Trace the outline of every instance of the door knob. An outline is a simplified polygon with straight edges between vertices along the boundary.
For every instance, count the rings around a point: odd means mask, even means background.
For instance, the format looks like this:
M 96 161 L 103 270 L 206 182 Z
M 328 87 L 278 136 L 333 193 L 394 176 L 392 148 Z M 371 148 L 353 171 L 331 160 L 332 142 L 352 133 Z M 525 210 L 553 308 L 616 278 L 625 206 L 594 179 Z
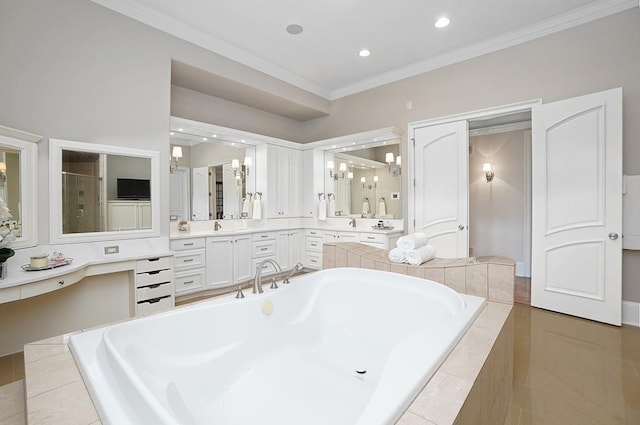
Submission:
M 460 224 L 458 227 L 459 230 L 464 230 L 464 226 Z
M 609 236 L 609 239 L 613 240 L 617 240 L 618 238 L 618 234 L 614 232 L 610 233 L 609 232 L 608 238 Z

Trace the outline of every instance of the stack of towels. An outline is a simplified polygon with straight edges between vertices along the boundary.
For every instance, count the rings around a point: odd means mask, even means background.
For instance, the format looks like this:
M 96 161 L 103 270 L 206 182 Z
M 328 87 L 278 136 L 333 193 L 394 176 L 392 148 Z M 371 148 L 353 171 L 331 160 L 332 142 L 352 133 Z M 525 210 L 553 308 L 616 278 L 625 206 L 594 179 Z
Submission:
M 396 244 L 396 248 L 390 249 L 388 256 L 389 260 L 395 263 L 407 263 L 411 265 L 419 265 L 434 258 L 435 258 L 435 246 L 428 244 L 428 236 L 424 233 L 414 233 L 399 238 Z

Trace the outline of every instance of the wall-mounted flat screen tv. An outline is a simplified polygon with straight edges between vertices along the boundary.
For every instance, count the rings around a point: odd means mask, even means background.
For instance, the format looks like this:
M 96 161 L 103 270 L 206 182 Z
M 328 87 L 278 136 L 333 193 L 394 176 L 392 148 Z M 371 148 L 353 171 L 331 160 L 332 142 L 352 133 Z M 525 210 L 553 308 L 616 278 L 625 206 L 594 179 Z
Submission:
M 117 199 L 150 199 L 150 180 L 146 179 L 117 178 Z

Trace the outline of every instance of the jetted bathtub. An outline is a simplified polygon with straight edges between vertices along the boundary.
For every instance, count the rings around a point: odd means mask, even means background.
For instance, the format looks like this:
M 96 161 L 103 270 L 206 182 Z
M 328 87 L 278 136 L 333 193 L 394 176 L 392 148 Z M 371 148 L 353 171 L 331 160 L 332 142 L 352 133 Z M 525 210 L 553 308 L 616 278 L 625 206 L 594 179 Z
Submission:
M 173 424 L 192 425 L 384 425 L 393 424 L 421 390 L 485 305 L 483 298 L 459 294 L 436 282 L 380 271 L 351 268 L 336 268 L 296 277 L 290 283 L 258 295 L 249 294 L 243 299 L 228 296 L 152 316 L 78 334 L 71 337 L 71 349 L 103 423 L 107 425 Z

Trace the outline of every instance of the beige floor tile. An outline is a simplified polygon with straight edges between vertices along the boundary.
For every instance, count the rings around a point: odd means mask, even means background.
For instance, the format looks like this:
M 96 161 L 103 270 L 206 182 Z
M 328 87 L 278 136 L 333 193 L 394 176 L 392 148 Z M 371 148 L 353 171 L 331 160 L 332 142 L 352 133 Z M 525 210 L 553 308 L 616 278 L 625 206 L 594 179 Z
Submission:
M 64 352 L 45 359 L 32 362 L 28 364 L 27 373 L 30 376 L 39 376 L 38 380 L 30 380 L 27 389 L 27 398 L 33 397 L 70 383 L 76 381 L 82 382 L 78 369 L 70 352 Z
M 25 409 L 24 396 L 24 382 L 22 379 L 0 387 L 0 423 L 5 420 L 8 420 L 24 414 Z
M 507 412 L 507 414 L 505 420 L 504 425 L 519 425 L 522 411 L 521 409 L 512 405 L 509 405 Z
M 23 412 L 10 417 L 5 419 L 0 420 L 0 425 L 26 425 L 26 420 L 25 413 Z

